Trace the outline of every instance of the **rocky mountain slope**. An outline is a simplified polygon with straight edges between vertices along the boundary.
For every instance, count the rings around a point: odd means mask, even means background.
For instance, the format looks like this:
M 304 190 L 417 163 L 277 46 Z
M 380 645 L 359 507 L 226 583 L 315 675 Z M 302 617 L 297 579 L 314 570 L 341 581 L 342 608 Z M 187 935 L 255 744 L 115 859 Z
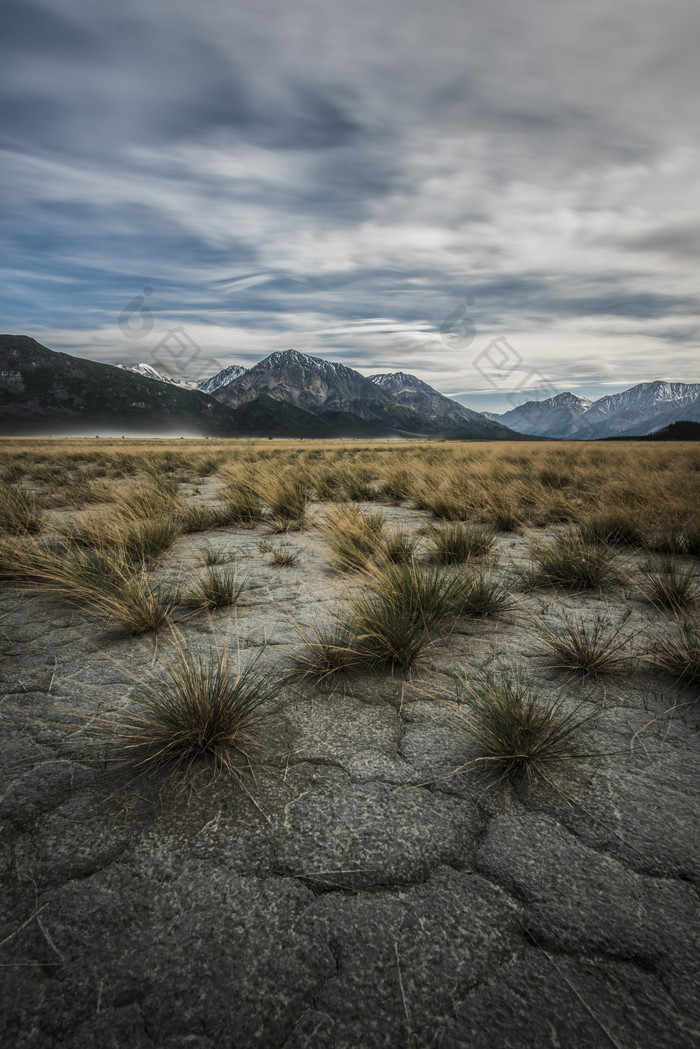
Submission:
M 349 427 L 352 433 L 362 429 L 362 424 L 371 432 L 384 433 L 397 432 L 435 436 L 492 439 L 510 439 L 514 435 L 502 426 L 493 424 L 465 408 L 466 415 L 455 410 L 461 407 L 443 397 L 449 410 L 441 410 L 438 402 L 442 396 L 424 384 L 427 398 L 433 397 L 429 409 L 400 402 L 393 391 L 387 391 L 379 384 L 340 363 L 327 361 L 292 350 L 273 353 L 230 383 L 214 391 L 214 397 L 230 407 L 239 409 L 245 405 L 254 405 L 263 397 L 283 401 L 328 421 L 333 420 L 339 432 Z M 421 381 L 411 377 L 415 385 Z
M 215 389 L 213 397 L 199 390 L 184 390 L 148 364 L 132 369 L 98 363 L 52 351 L 26 336 L 0 335 L 0 433 L 30 434 L 120 432 L 127 434 L 166 433 L 231 436 L 339 437 L 418 435 L 471 439 L 513 438 L 512 432 L 476 416 L 476 423 L 451 415 L 425 414 L 395 401 L 372 382 L 348 367 L 290 351 L 273 354 L 247 372 L 235 366 L 212 378 L 212 382 L 233 375 L 234 379 Z
M 395 401 L 411 408 L 432 419 L 453 418 L 457 423 L 483 427 L 484 421 L 483 415 L 442 394 L 415 376 L 404 372 L 377 374 L 370 376 L 370 380 Z M 496 422 L 488 431 L 496 439 L 503 436 L 500 422 Z

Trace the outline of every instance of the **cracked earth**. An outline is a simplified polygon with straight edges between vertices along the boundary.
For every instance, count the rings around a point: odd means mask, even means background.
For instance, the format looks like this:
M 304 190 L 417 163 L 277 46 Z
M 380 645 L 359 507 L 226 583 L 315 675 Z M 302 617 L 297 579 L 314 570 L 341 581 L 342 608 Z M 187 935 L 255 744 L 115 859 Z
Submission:
M 518 608 L 498 622 L 464 620 L 433 646 L 411 676 L 369 671 L 327 687 L 288 683 L 266 726 L 262 748 L 244 785 L 225 775 L 190 792 L 174 792 L 167 778 L 128 776 L 89 729 L 167 654 L 167 641 L 131 640 L 54 598 L 5 591 L 0 598 L 0 687 L 3 739 L 1 980 L 3 989 L 2 1044 L 15 1049 L 359 1049 L 490 1049 L 527 1047 L 680 1049 L 698 1044 L 700 828 L 697 694 L 639 668 L 625 678 L 580 683 L 544 668 L 530 629 L 532 615 L 555 623 L 563 608 L 617 621 L 624 611 L 641 632 L 660 616 L 622 587 L 608 593 L 517 592 Z M 296 566 L 273 567 L 257 545 L 270 531 L 265 525 L 181 537 L 161 560 L 163 578 L 186 578 L 197 570 L 203 546 L 234 551 L 247 583 L 235 609 L 191 618 L 182 628 L 190 644 L 207 644 L 213 632 L 221 644 L 257 652 L 272 669 L 286 670 L 299 643 L 294 627 L 327 620 L 345 584 L 313 522 L 325 510 L 314 504 L 309 527 L 283 540 L 301 554 Z M 552 766 L 545 777 L 485 787 L 468 740 L 457 732 L 442 701 L 453 696 L 455 675 L 518 665 L 539 690 L 595 713 L 578 756 Z M 533 535 L 498 535 L 499 572 L 514 579 L 526 565 Z M 415 532 L 431 515 L 400 507 L 385 509 L 390 522 Z

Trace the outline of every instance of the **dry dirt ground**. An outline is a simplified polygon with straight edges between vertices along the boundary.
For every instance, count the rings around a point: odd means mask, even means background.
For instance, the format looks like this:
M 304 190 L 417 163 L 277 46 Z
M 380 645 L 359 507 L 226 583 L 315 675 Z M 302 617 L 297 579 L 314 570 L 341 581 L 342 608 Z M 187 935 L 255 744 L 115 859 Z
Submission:
M 603 594 L 516 590 L 518 609 L 497 621 L 460 620 L 410 675 L 366 672 L 329 687 L 287 683 L 267 726 L 262 751 L 243 787 L 229 776 L 178 793 L 164 776 L 134 777 L 113 763 L 96 727 L 168 653 L 168 640 L 132 640 L 57 599 L 5 591 L 0 598 L 0 714 L 3 734 L 2 867 L 2 1045 L 16 1049 L 380 1049 L 543 1047 L 681 1048 L 699 1044 L 699 847 L 697 693 L 641 668 L 618 679 L 574 680 L 546 668 L 532 630 L 533 618 L 556 623 L 563 608 L 616 622 L 629 611 L 627 629 L 645 632 L 660 616 L 624 585 Z M 274 567 L 258 545 L 270 530 L 261 525 L 180 537 L 163 559 L 160 575 L 187 578 L 197 571 L 204 545 L 233 550 L 248 584 L 234 609 L 190 618 L 181 628 L 191 646 L 229 643 L 283 671 L 299 646 L 295 625 L 325 621 L 346 583 L 314 526 L 283 538 L 301 557 L 294 567 Z M 574 756 L 529 781 L 484 786 L 473 746 L 457 729 L 442 701 L 455 695 L 455 674 L 518 667 L 533 687 L 596 715 Z M 498 535 L 499 572 L 514 579 L 527 564 L 533 534 Z M 417 530 L 430 515 L 401 507 L 385 509 L 390 521 Z

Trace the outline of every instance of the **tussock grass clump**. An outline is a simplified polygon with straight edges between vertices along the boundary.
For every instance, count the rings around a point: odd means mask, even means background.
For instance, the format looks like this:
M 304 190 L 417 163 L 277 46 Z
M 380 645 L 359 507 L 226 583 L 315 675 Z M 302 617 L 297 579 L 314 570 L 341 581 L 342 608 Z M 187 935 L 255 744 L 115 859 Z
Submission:
M 147 473 L 128 490 L 120 494 L 117 500 L 118 506 L 129 512 L 133 516 L 149 519 L 175 515 L 179 510 L 178 484 L 167 475 L 152 473 Z
M 428 510 L 438 519 L 456 522 L 464 521 L 474 515 L 475 507 L 473 501 L 467 494 L 452 488 L 441 488 L 433 491 L 427 490 L 415 499 L 418 508 Z
M 180 597 L 180 601 L 184 606 L 199 610 L 213 609 L 232 605 L 236 602 L 245 588 L 245 582 L 238 579 L 237 565 L 220 567 L 214 566 L 208 566 L 204 572 L 197 580 L 190 591 Z
M 440 564 L 454 564 L 467 562 L 473 558 L 485 555 L 491 551 L 495 541 L 494 536 L 477 525 L 469 524 L 452 524 L 441 526 L 432 526 L 426 530 L 426 537 L 431 546 L 430 556 L 432 560 Z
M 681 570 L 675 560 L 667 559 L 658 564 L 650 563 L 643 566 L 643 575 L 638 584 L 639 591 L 646 600 L 659 609 L 679 612 L 696 610 L 700 602 L 693 565 Z
M 177 519 L 183 532 L 188 533 L 204 532 L 237 523 L 237 510 L 229 508 L 227 504 L 220 506 L 212 506 L 192 504 L 185 504 L 178 510 Z
M 156 559 L 170 547 L 180 532 L 178 519 L 168 518 L 144 519 L 125 510 L 109 517 L 89 517 L 65 527 L 61 535 L 70 544 L 98 549 L 109 550 L 126 561 L 147 563 Z
M 450 709 L 456 725 L 476 746 L 481 754 L 478 760 L 489 778 L 512 780 L 541 773 L 547 764 L 566 755 L 571 755 L 573 745 L 589 718 L 580 715 L 578 708 L 565 714 L 562 699 L 550 700 L 522 682 L 517 675 L 504 674 L 499 678 L 488 677 L 477 683 L 460 680 L 458 688 L 460 703 L 451 705 Z
M 285 544 L 280 545 L 276 545 L 268 540 L 263 540 L 257 545 L 262 553 L 270 554 L 270 564 L 281 567 L 290 567 L 298 564 L 300 557 L 300 551 L 296 551 L 292 549 Z
M 33 588 L 56 594 L 81 607 L 88 607 L 106 621 L 115 623 L 128 633 L 137 634 L 156 632 L 169 624 L 176 605 L 175 598 L 166 587 L 150 580 L 143 566 L 136 566 L 112 550 L 70 547 L 60 556 L 56 550 L 36 546 L 28 551 L 23 580 Z
M 3 483 L 8 485 L 18 483 L 23 477 L 25 473 L 25 467 L 21 462 L 16 461 L 12 462 L 6 462 L 1 465 L 2 475 L 1 479 Z
M 333 677 L 344 674 L 363 665 L 367 660 L 367 655 L 358 648 L 357 641 L 347 629 L 340 624 L 329 627 L 320 627 L 300 628 L 298 634 L 301 643 L 293 658 L 292 676 L 303 680 L 308 679 L 317 684 L 321 684 Z
M 308 491 L 306 485 L 300 476 L 280 477 L 269 475 L 259 480 L 257 489 L 259 497 L 267 507 L 275 531 L 281 532 L 303 527 L 308 509 Z
M 644 656 L 646 663 L 654 670 L 668 674 L 683 684 L 697 684 L 700 680 L 700 617 L 696 614 L 682 615 L 678 614 L 666 628 L 657 630 L 653 635 Z
M 581 519 L 579 523 L 579 531 L 584 541 L 591 543 L 622 545 L 637 547 L 643 546 L 645 541 L 645 530 L 638 513 L 630 509 L 617 509 L 612 511 L 591 513 Z
M 386 520 L 382 512 L 362 512 L 360 508 L 354 504 L 343 504 L 330 510 L 319 527 L 322 534 L 342 568 L 346 570 L 357 570 L 365 568 L 379 549 Z
M 357 647 L 365 656 L 368 662 L 406 669 L 412 666 L 438 629 L 449 619 L 455 616 L 471 583 L 460 576 L 447 573 L 436 566 L 423 568 L 414 562 L 403 564 L 390 564 L 367 570 L 364 574 L 365 588 L 348 598 L 347 610 L 342 620 L 345 631 L 355 639 Z
M 684 541 L 684 552 L 689 555 L 696 557 L 700 556 L 700 524 L 697 520 L 684 522 L 682 529 Z
M 379 489 L 381 496 L 395 505 L 399 504 L 412 498 L 415 490 L 415 479 L 407 469 L 401 468 L 389 472 L 384 478 Z
M 496 531 L 509 532 L 517 532 L 524 522 L 524 516 L 517 503 L 514 499 L 510 499 L 499 494 L 495 494 L 490 496 L 484 516 L 492 523 Z
M 26 533 L 35 533 L 41 530 L 43 523 L 43 509 L 38 499 L 31 493 L 26 492 L 18 486 L 0 481 L 0 534 L 13 535 L 20 535 Z
M 516 606 L 508 582 L 492 572 L 488 571 L 464 577 L 463 582 L 454 605 L 454 614 L 478 618 L 494 618 L 512 611 Z
M 561 613 L 562 623 L 559 627 L 540 622 L 533 633 L 543 647 L 547 666 L 552 669 L 567 671 L 587 676 L 611 675 L 622 673 L 630 669 L 635 659 L 627 649 L 631 638 L 623 632 L 628 616 L 624 616 L 616 626 L 611 626 L 598 615 L 591 621 L 582 616 L 571 616 Z
M 114 715 L 107 723 L 110 737 L 124 756 L 140 770 L 149 771 L 165 766 L 184 776 L 187 784 L 201 764 L 215 775 L 228 772 L 241 782 L 251 763 L 251 754 L 261 746 L 261 728 L 279 694 L 279 682 L 272 674 L 259 666 L 259 659 L 243 666 L 240 660 L 235 668 L 231 666 L 227 647 L 219 648 L 212 643 L 206 652 L 196 652 L 177 636 L 162 668 L 136 687 L 129 697 L 130 707 Z
M 649 526 L 646 531 L 644 545 L 645 549 L 651 552 L 669 555 L 681 555 L 686 552 L 686 537 L 680 521 L 662 520 Z
M 221 547 L 216 548 L 209 546 L 205 546 L 200 552 L 203 564 L 206 566 L 215 566 L 229 563 L 236 560 L 236 555 L 235 551 Z
M 378 551 L 378 561 L 384 560 L 391 563 L 401 564 L 408 563 L 415 559 L 417 551 L 417 539 L 401 528 L 383 533 Z
M 537 567 L 537 575 L 541 583 L 559 585 L 576 590 L 591 590 L 618 584 L 621 578 L 613 551 L 607 545 L 587 542 L 578 530 L 573 530 L 549 542 L 536 545 L 532 552 L 533 561 Z
M 246 527 L 251 527 L 265 516 L 261 499 L 256 482 L 255 474 L 247 470 L 234 470 L 225 468 L 220 473 L 225 482 L 219 496 L 225 501 L 231 523 Z

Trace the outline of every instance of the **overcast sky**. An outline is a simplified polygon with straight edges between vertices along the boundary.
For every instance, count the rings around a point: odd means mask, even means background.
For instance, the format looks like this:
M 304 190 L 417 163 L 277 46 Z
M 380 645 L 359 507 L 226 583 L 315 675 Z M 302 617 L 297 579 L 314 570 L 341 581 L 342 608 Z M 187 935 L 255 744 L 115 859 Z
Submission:
M 49 347 L 106 362 L 166 360 L 160 343 L 173 327 L 199 357 L 187 367 L 210 373 L 234 361 L 248 366 L 273 351 L 290 347 L 371 372 L 407 370 L 475 408 L 498 410 L 565 390 L 595 397 L 655 378 L 698 382 L 700 219 L 698 113 L 700 10 L 696 0 L 478 0 L 259 0 L 233 3 L 222 0 L 3 0 L 0 33 L 1 128 L 0 328 L 31 335 Z M 151 311 L 128 317 L 130 304 Z

